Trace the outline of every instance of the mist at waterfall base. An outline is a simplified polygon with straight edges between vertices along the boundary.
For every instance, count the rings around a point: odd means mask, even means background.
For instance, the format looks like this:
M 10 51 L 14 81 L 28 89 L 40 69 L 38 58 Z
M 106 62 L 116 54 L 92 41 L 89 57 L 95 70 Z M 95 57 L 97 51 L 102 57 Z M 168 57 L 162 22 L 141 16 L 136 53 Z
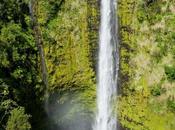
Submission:
M 94 126 L 94 130 L 116 130 L 117 128 L 117 122 L 114 111 L 114 106 L 112 105 L 116 102 L 117 88 L 118 67 L 119 62 L 118 49 L 117 43 L 118 45 L 117 30 L 117 22 L 116 15 L 115 10 L 116 12 L 117 2 L 114 0 L 101 0 L 101 16 L 100 37 L 99 45 L 98 68 L 98 78 L 97 99 L 97 111 L 96 122 Z
M 81 103 L 78 99 L 79 93 L 71 93 L 67 92 L 67 93 L 61 96 L 57 93 L 55 91 L 55 93 L 50 95 L 46 105 L 45 105 L 50 123 L 48 130 L 92 130 L 93 117 L 93 113 L 87 111 L 87 108 L 85 108 L 83 103 Z

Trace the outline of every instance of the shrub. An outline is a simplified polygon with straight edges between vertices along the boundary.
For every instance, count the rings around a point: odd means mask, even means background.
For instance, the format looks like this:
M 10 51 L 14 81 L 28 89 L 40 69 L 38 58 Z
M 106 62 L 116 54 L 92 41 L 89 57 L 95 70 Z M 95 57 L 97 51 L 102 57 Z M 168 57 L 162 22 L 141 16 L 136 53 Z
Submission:
M 25 111 L 24 108 L 20 107 L 17 108 L 11 111 L 11 115 L 8 120 L 7 125 L 7 126 L 6 130 L 30 130 L 31 126 L 29 122 L 28 121 L 30 116 L 26 114 L 25 115 Z
M 172 111 L 175 111 L 175 101 L 169 98 L 167 102 L 167 104 L 168 108 Z
M 151 94 L 154 96 L 159 96 L 166 91 L 164 90 L 166 89 L 161 88 L 161 85 L 158 85 L 152 88 L 154 89 L 151 90 Z
M 165 66 L 165 73 L 167 77 L 167 79 L 171 81 L 175 80 L 175 67 L 173 66 Z

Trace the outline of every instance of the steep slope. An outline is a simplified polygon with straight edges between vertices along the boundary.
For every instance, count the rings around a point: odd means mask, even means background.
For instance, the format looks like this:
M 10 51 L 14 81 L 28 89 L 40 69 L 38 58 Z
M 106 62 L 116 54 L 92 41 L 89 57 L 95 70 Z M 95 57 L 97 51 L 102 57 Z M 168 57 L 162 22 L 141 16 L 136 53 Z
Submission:
M 93 1 L 79 0 L 69 0 L 61 2 L 55 1 L 49 2 L 44 0 L 40 0 L 39 6 L 39 20 L 42 27 L 44 42 L 46 58 L 49 80 L 49 85 L 48 89 L 49 97 L 47 106 L 46 106 L 49 111 L 49 116 L 61 127 L 65 129 L 81 129 L 79 130 L 87 129 L 91 127 L 88 122 L 92 121 L 93 117 L 93 112 L 95 108 L 95 97 L 96 93 L 95 86 L 95 64 L 91 61 L 95 61 L 95 57 L 93 58 L 96 46 L 97 46 L 97 33 L 98 27 L 95 26 L 98 25 L 98 15 L 97 11 L 98 9 L 97 2 Z M 59 8 L 53 8 L 58 2 Z M 86 128 L 83 126 L 86 125 Z
M 121 19 L 121 28 L 125 29 L 124 31 L 121 29 L 122 40 L 121 51 L 121 74 L 126 78 L 122 79 L 122 88 L 123 92 L 120 98 L 119 109 L 120 121 L 123 126 L 130 129 L 137 130 L 166 130 L 172 130 L 175 128 L 174 117 L 174 86 L 175 88 L 174 81 L 174 33 L 173 31 L 175 27 L 174 21 L 175 17 L 174 7 L 175 7 L 173 0 L 140 1 L 128 0 L 127 2 L 121 0 L 121 11 L 120 15 Z
M 20 130 L 27 129 L 39 130 L 54 129 L 70 129 L 83 130 L 83 128 L 90 129 L 90 124 L 93 120 L 93 112 L 95 108 L 95 97 L 96 93 L 95 80 L 96 51 L 98 38 L 98 3 L 94 0 L 49 0 L 37 0 L 35 16 L 38 20 L 37 25 L 32 24 L 29 11 L 29 0 L 21 0 L 17 1 L 13 0 L 2 0 L 0 3 L 1 18 L 0 23 L 0 51 L 2 52 L 0 55 L 0 96 L 3 100 L 0 100 L 0 129 L 6 129 L 6 125 L 7 125 L 8 130 L 13 130 L 15 126 Z M 43 86 L 41 67 L 37 48 L 34 41 L 34 32 L 32 30 L 32 26 L 38 26 L 42 33 L 39 37 L 43 42 L 47 67 L 49 85 L 47 89 Z M 24 122 L 24 127 L 20 124 L 22 119 Z M 46 92 L 49 93 L 49 97 L 44 96 Z M 48 111 L 46 116 L 44 109 Z M 19 112 L 21 115 L 17 116 Z M 49 116 L 50 119 L 46 118 Z M 44 101 L 46 105 L 44 106 Z

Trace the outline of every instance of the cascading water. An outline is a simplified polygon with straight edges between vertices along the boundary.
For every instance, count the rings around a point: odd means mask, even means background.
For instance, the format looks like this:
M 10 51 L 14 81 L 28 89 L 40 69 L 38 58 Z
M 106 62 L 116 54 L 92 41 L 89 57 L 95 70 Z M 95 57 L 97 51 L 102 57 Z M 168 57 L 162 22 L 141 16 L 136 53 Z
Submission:
M 117 122 L 115 114 L 113 112 L 114 109 L 113 104 L 116 100 L 117 88 L 118 67 L 119 66 L 118 45 L 117 22 L 116 13 L 115 13 L 117 5 L 117 1 L 113 0 L 101 0 L 101 22 L 100 33 L 99 52 L 98 73 L 98 80 L 97 101 L 97 108 L 98 110 L 96 118 L 96 122 L 94 128 L 94 130 L 116 130 L 117 128 Z

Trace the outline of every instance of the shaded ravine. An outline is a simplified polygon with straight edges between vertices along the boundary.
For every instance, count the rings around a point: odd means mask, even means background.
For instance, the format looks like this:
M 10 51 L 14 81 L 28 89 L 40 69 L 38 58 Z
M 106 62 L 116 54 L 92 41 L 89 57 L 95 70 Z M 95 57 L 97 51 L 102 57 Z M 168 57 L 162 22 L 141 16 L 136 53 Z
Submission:
M 94 130 L 116 130 L 117 128 L 117 117 L 115 116 L 114 109 L 114 105 L 112 105 L 116 102 L 117 88 L 117 81 L 119 64 L 118 45 L 118 38 L 117 29 L 118 31 L 116 13 L 117 1 L 113 0 L 101 0 L 101 21 L 100 32 L 99 51 L 98 72 L 98 78 L 97 99 L 97 110 L 96 122 L 94 128 Z

